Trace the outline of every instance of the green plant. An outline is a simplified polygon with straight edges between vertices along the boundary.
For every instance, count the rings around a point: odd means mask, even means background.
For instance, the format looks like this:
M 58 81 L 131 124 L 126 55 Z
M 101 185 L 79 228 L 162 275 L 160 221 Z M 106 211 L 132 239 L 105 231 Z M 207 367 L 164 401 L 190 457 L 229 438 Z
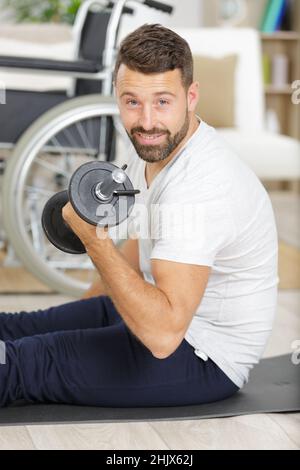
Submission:
M 64 22 L 72 24 L 79 8 L 83 0 L 4 0 L 4 5 L 13 12 L 17 22 Z

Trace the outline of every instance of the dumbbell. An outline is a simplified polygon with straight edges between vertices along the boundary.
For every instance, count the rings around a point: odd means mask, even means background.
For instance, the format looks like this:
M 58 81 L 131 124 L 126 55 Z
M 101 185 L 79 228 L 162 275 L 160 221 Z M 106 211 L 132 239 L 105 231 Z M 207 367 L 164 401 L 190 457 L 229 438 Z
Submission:
M 134 188 L 128 176 L 125 172 L 127 165 L 124 165 L 120 168 L 109 162 L 94 161 L 83 164 L 73 173 L 67 190 L 61 191 L 53 195 L 47 202 L 43 210 L 42 217 L 42 226 L 47 237 L 52 244 L 62 251 L 72 254 L 82 254 L 86 252 L 84 245 L 81 241 L 64 220 L 62 214 L 62 209 L 69 201 L 76 213 L 84 220 L 93 225 L 101 227 L 111 227 L 119 224 L 129 216 L 135 202 L 135 197 L 140 191 Z

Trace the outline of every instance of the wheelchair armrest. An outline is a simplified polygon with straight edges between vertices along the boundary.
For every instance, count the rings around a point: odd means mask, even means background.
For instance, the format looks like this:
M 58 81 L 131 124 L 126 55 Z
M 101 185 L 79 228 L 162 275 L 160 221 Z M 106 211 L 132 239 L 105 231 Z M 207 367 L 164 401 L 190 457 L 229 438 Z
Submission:
M 82 60 L 71 61 L 63 60 L 57 60 L 37 58 L 26 57 L 10 56 L 0 56 L 0 68 L 9 68 L 24 69 L 41 72 L 46 71 L 58 72 L 91 73 L 97 73 L 102 69 L 102 65 L 98 63 L 92 61 Z

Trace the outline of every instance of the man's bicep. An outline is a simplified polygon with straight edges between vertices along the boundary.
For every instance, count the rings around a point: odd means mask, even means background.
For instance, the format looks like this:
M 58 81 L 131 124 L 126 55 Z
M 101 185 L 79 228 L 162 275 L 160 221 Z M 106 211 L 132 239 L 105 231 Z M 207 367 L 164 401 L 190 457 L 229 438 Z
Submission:
M 207 285 L 208 280 L 211 268 L 208 266 L 182 263 L 159 259 L 152 259 L 151 262 L 152 275 L 155 281 L 155 285 L 166 295 L 171 307 L 174 321 L 173 325 L 174 331 L 182 333 L 186 331 L 201 300 Z

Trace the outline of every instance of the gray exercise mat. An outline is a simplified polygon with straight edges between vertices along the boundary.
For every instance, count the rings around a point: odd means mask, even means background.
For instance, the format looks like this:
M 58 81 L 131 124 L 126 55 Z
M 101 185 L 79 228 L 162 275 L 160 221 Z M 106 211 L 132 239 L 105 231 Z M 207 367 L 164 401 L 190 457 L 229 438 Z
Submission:
M 193 406 L 134 408 L 112 408 L 49 404 L 26 404 L 19 402 L 5 408 L 0 409 L 0 425 L 50 424 L 57 423 L 118 422 L 129 422 L 163 420 L 178 420 L 212 418 L 233 416 L 246 414 L 280 412 L 291 412 L 300 411 L 300 365 L 294 365 L 291 360 L 291 355 L 286 355 L 263 359 L 252 371 L 248 384 L 233 396 L 225 400 L 213 403 Z

